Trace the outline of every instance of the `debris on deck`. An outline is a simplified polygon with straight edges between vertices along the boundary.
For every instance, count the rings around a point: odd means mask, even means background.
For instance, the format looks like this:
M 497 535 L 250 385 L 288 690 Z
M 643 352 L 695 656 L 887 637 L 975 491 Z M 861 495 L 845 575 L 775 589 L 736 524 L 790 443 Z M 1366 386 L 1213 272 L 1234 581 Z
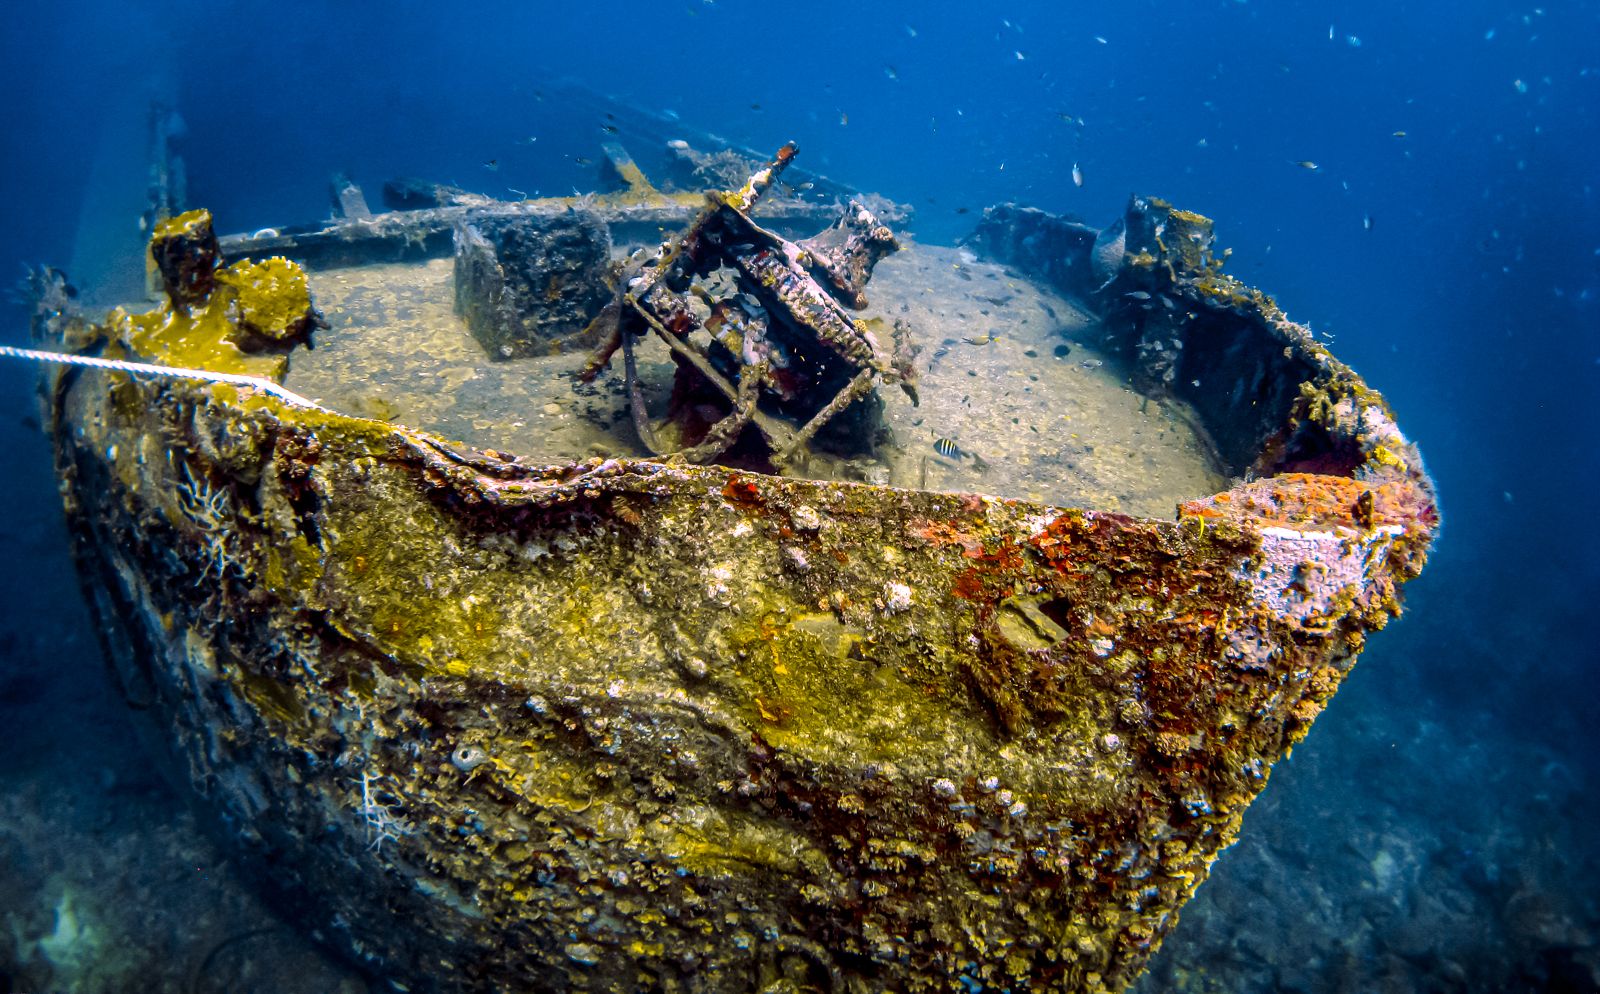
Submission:
M 593 210 L 574 209 L 557 216 L 474 211 L 464 216 L 454 228 L 455 309 L 490 358 L 506 359 L 549 354 L 592 343 L 585 332 L 612 294 L 610 289 L 611 243 L 609 228 Z
M 748 213 L 798 153 L 790 143 L 736 192 L 707 195 L 707 206 L 682 234 L 639 263 L 605 319 L 610 329 L 581 375 L 592 380 L 620 348 L 624 354 L 630 407 L 639 436 L 655 455 L 675 455 L 691 462 L 712 462 L 734 445 L 747 425 L 756 427 L 774 465 L 783 466 L 818 436 L 845 451 L 866 448 L 877 428 L 872 392 L 879 383 L 898 384 L 915 400 L 908 332 L 902 324 L 874 328 L 845 311 L 866 307 L 864 286 L 878 260 L 898 247 L 892 234 L 864 206 L 851 201 L 836 223 L 817 236 L 798 245 L 758 225 Z M 653 331 L 671 350 L 677 367 L 669 418 L 672 436 L 653 427 L 640 391 L 634 355 L 635 340 Z

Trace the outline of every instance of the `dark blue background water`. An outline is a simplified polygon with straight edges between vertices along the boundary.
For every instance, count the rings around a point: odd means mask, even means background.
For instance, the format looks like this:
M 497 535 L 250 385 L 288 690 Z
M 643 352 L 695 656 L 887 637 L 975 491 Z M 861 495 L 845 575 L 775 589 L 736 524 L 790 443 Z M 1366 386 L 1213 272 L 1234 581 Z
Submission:
M 1204 2 L 917 4 L 703 2 L 615 3 L 588 15 L 567 4 L 105 2 L 12 9 L 0 27 L 0 274 L 30 262 L 67 263 L 108 113 L 120 93 L 166 74 L 186 120 L 190 193 L 228 232 L 323 217 L 327 174 L 344 168 L 372 190 L 392 174 L 420 174 L 488 192 L 586 189 L 593 176 L 573 162 L 602 136 L 542 133 L 549 78 L 562 74 L 760 150 L 797 138 L 805 166 L 916 206 L 919 239 L 953 242 L 985 204 L 1012 199 L 1106 224 L 1136 190 L 1215 217 L 1234 274 L 1273 293 L 1293 317 L 1336 336 L 1333 348 L 1389 397 L 1440 485 L 1447 527 L 1403 621 L 1375 638 L 1347 687 L 1246 822 L 1248 841 L 1224 859 L 1163 954 L 1151 986 L 1216 983 L 1329 989 L 1443 983 L 1464 970 L 1492 985 L 1572 983 L 1595 940 L 1600 853 L 1593 791 L 1600 655 L 1593 623 L 1600 594 L 1600 423 L 1600 4 Z M 0 757 L 14 771 L 95 746 L 70 720 L 104 693 L 92 641 L 83 635 L 42 441 L 24 424 L 31 370 L 2 367 L 5 518 L 0 596 Z M 1456 913 L 1427 912 L 1429 889 L 1460 889 Z M 24 311 L 8 309 L 0 340 L 24 339 Z M 1427 913 L 1429 941 L 1393 939 Z M 1385 851 L 1404 871 L 1387 881 Z

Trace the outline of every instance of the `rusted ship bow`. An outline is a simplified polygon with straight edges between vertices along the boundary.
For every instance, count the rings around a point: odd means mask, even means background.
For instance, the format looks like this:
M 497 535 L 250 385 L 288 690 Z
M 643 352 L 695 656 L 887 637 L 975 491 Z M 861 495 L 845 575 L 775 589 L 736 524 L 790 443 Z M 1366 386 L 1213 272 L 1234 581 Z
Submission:
M 1370 633 L 1398 612 L 1399 587 L 1419 573 L 1437 522 L 1431 485 L 1383 399 L 1261 294 L 1219 272 L 1205 219 L 1141 198 L 1105 232 L 1010 207 L 989 212 L 974 245 L 1095 309 L 1140 386 L 1193 404 L 1238 484 L 1154 520 L 1017 498 L 813 479 L 682 460 L 598 458 L 552 464 L 468 447 L 404 424 L 351 416 L 270 388 L 319 324 L 300 267 L 286 260 L 223 263 L 203 213 L 159 225 L 155 245 L 167 295 L 156 311 L 89 321 L 43 279 L 39 333 L 51 348 L 118 361 L 213 371 L 221 377 L 55 366 L 46 385 L 51 425 L 77 558 L 112 662 L 128 694 L 157 714 L 188 778 L 261 875 L 329 942 L 410 991 L 636 991 L 1121 990 L 1137 976 L 1280 759 L 1330 700 Z M 691 383 L 745 421 L 769 420 L 781 469 L 819 408 L 786 408 L 766 354 L 692 343 L 677 368 L 712 372 Z M 829 309 L 840 338 L 824 356 L 857 358 L 820 379 L 860 400 L 873 385 L 905 382 L 885 339 Z M 691 292 L 665 274 L 666 252 L 623 344 L 642 347 Z M 786 318 L 772 296 L 759 307 L 774 342 Z

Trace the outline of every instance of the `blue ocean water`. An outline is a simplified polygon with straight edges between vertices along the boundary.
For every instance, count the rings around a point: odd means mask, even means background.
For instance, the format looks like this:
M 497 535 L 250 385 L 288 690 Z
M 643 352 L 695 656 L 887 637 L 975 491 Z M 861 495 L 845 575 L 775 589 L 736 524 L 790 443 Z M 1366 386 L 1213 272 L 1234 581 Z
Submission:
M 0 273 L 43 262 L 70 267 L 88 205 L 103 202 L 117 115 L 152 91 L 168 95 L 183 114 L 191 202 L 212 208 L 223 230 L 242 231 L 325 216 L 327 174 L 342 169 L 374 191 L 390 175 L 426 175 L 493 195 L 586 187 L 597 135 L 543 130 L 552 81 L 564 77 L 759 150 L 798 140 L 803 166 L 914 205 L 917 239 L 952 244 L 987 204 L 1012 200 L 1107 224 L 1138 191 L 1214 217 L 1234 274 L 1268 291 L 1389 398 L 1439 484 L 1446 524 L 1426 575 L 1407 591 L 1408 615 L 1375 638 L 1339 697 L 1246 819 L 1245 840 L 1222 859 L 1143 982 L 1142 990 L 1600 990 L 1600 844 L 1595 717 L 1600 711 L 1600 653 L 1590 624 L 1600 589 L 1598 401 L 1600 389 L 1600 4 L 1242 2 L 798 4 L 695 0 L 607 5 L 161 2 L 135 5 L 85 1 L 14 9 L 0 28 Z M 60 824 L 106 845 L 105 874 L 153 908 L 177 892 L 223 925 L 257 920 L 229 885 L 227 862 L 170 866 L 118 843 L 183 810 L 142 761 L 79 604 L 45 445 L 31 418 L 33 369 L 0 365 L 4 451 L 0 653 L 0 991 L 25 973 L 45 933 L 54 956 L 112 956 L 85 922 L 65 923 L 51 855 L 24 842 L 21 825 Z M 26 310 L 7 306 L 0 342 L 26 341 Z

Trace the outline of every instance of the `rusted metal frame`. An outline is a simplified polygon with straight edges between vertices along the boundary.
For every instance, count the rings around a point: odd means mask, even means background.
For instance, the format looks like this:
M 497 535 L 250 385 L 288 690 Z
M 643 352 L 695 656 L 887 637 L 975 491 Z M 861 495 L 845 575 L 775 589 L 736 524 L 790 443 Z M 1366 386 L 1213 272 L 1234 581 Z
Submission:
M 846 386 L 838 392 L 830 403 L 817 413 L 795 434 L 786 447 L 775 452 L 773 458 L 774 463 L 781 465 L 789 461 L 800 447 L 808 443 L 818 430 L 852 403 L 872 390 L 878 374 L 876 370 L 868 368 L 860 371 Z
M 768 309 L 786 314 L 812 332 L 818 340 L 853 365 L 887 371 L 888 364 L 883 355 L 857 334 L 854 321 L 837 301 L 811 276 L 794 266 L 780 263 L 774 250 L 769 248 L 750 255 L 729 255 L 737 269 L 762 291 L 759 295 L 771 296 L 780 306 Z
M 698 247 L 699 239 L 707 225 L 724 210 L 730 210 L 748 227 L 772 238 L 777 238 L 754 223 L 747 215 L 793 160 L 798 151 L 794 142 L 784 144 L 764 168 L 753 173 L 741 189 L 730 193 L 707 193 L 707 205 L 682 234 L 676 238 L 669 250 L 665 252 L 645 282 L 646 291 L 664 279 L 670 269 L 684 253 Z M 693 258 L 697 266 L 704 260 Z M 719 245 L 719 253 L 727 254 Z
M 697 463 L 714 459 L 732 446 L 746 425 L 750 423 L 757 410 L 758 393 L 761 379 L 759 375 L 751 376 L 746 368 L 737 385 L 737 396 L 733 402 L 733 410 L 709 428 L 700 442 L 675 454 L 690 462 Z
M 593 335 L 599 341 L 577 374 L 577 380 L 586 383 L 591 382 L 609 363 L 616 350 L 622 346 L 624 331 L 621 324 L 623 301 L 623 291 L 618 291 L 605 305 L 584 331 L 585 335 Z M 622 281 L 626 284 L 626 275 Z
M 639 385 L 630 332 L 621 331 L 621 347 L 624 358 L 625 381 L 629 402 L 630 411 L 636 431 L 642 443 L 650 454 L 660 456 L 665 454 L 664 447 L 656 436 L 650 423 L 648 414 Z
M 625 299 L 677 356 L 690 364 L 692 368 L 718 389 L 735 408 L 729 418 L 739 415 L 745 380 L 751 380 L 748 413 L 743 415 L 745 422 L 753 422 L 774 452 L 792 448 L 793 431 L 759 411 L 755 405 L 755 390 L 764 372 L 763 366 L 741 366 L 740 384 L 736 387 L 711 365 L 709 359 L 668 330 L 651 312 L 630 295 Z M 623 349 L 632 350 L 626 337 L 631 333 L 623 330 Z M 635 411 L 636 420 L 642 408 L 642 397 Z M 711 430 L 716 433 L 722 422 Z M 656 455 L 669 454 L 657 450 Z
M 746 279 L 762 290 L 758 295 L 770 295 L 779 306 L 768 308 L 775 314 L 787 314 L 792 321 L 804 325 L 818 340 L 861 371 L 783 445 L 774 445 L 773 461 L 781 465 L 789 461 L 826 423 L 872 389 L 878 377 L 890 374 L 889 363 L 879 347 L 859 334 L 854 321 L 835 298 L 794 259 L 799 248 L 758 225 L 741 212 L 736 212 L 747 233 L 768 244 L 755 253 L 723 253 Z
M 700 209 L 687 229 L 663 245 L 655 262 L 632 278 L 625 277 L 617 296 L 617 311 L 630 304 L 643 315 L 646 310 L 639 301 L 660 283 L 685 250 L 691 238 L 697 236 L 712 217 L 725 207 L 725 202 L 716 194 L 706 194 L 706 205 Z M 607 366 L 618 348 L 623 346 L 627 332 L 618 313 L 610 331 L 598 345 L 579 373 L 578 378 L 584 382 L 590 382 Z M 596 322 L 609 319 L 612 306 L 608 304 L 596 318 Z M 636 292 L 628 291 L 628 287 L 634 285 L 642 288 Z
M 682 232 L 663 244 L 656 261 L 638 275 L 625 282 L 617 298 L 631 297 L 634 308 L 645 311 L 639 301 L 663 280 L 684 254 L 698 249 L 700 237 L 710 221 L 726 211 L 731 211 L 744 225 L 770 240 L 778 237 L 754 224 L 743 212 L 750 209 L 771 186 L 797 154 L 797 146 L 792 142 L 784 145 L 765 167 L 753 174 L 740 191 L 728 193 L 711 192 L 705 195 L 705 204 Z M 619 319 L 580 371 L 579 380 L 591 382 L 609 363 L 616 350 L 622 346 L 627 333 Z M 641 288 L 635 293 L 625 289 L 631 285 Z M 596 322 L 607 316 L 603 310 Z M 702 261 L 693 259 L 697 266 Z
M 636 303 L 635 307 L 676 356 L 689 363 L 692 368 L 714 386 L 732 403 L 737 404 L 739 400 L 740 390 L 717 370 L 705 355 L 668 330 L 646 309 Z M 790 433 L 787 428 L 753 409 L 751 416 L 771 446 L 775 448 L 781 443 L 787 441 Z
M 780 306 L 767 309 L 789 313 L 794 321 L 812 331 L 817 339 L 854 365 L 872 367 L 885 374 L 891 372 L 891 363 L 881 347 L 869 335 L 863 334 L 845 307 L 799 259 L 809 253 L 804 244 L 791 242 L 761 225 L 744 213 L 735 211 L 735 216 L 742 229 L 740 234 L 763 246 L 758 251 L 746 253 L 725 252 L 727 259 L 759 289 L 758 296 L 768 296 Z
M 794 261 L 792 244 L 753 222 L 746 214 L 795 157 L 796 145 L 785 144 L 764 169 L 757 171 L 738 192 L 707 195 L 708 204 L 685 231 L 666 246 L 649 270 L 629 282 L 643 291 L 623 291 L 618 300 L 639 315 L 681 362 L 685 362 L 726 397 L 734 409 L 709 430 L 701 443 L 671 454 L 694 462 L 715 457 L 731 446 L 746 423 L 756 423 L 779 465 L 789 460 L 822 426 L 871 389 L 876 378 L 888 369 L 880 352 L 852 333 L 856 327 L 839 303 Z M 770 275 L 771 291 L 782 311 L 814 332 L 819 340 L 862 370 L 798 431 L 793 431 L 758 411 L 759 388 L 768 371 L 765 363 L 753 365 L 741 361 L 737 385 L 728 381 L 699 350 L 666 327 L 644 300 L 657 287 L 676 299 L 677 295 L 661 284 L 686 253 L 695 254 L 708 223 L 724 210 L 731 212 L 738 225 L 765 245 L 755 255 L 740 255 L 719 247 L 717 253 L 758 286 L 766 286 Z M 649 422 L 638 379 L 629 330 L 619 315 L 610 334 L 581 374 L 592 379 L 620 346 L 623 350 L 631 416 L 641 440 L 654 455 L 667 455 Z M 696 272 L 704 260 L 691 258 Z

